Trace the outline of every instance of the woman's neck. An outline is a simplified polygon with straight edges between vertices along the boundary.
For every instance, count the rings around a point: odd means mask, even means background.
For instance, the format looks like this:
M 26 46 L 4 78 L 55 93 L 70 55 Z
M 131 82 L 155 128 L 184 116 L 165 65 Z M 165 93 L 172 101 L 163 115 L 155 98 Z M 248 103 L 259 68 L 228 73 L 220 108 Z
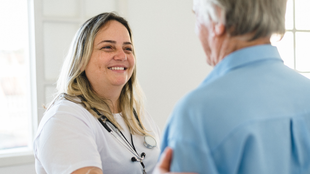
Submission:
M 108 104 L 113 114 L 114 113 L 118 113 L 120 112 L 119 103 L 119 99 L 122 88 L 118 89 L 120 88 L 114 88 L 110 89 L 106 89 L 98 91 L 95 92 L 101 97 L 103 97 L 103 98 L 108 100 Z

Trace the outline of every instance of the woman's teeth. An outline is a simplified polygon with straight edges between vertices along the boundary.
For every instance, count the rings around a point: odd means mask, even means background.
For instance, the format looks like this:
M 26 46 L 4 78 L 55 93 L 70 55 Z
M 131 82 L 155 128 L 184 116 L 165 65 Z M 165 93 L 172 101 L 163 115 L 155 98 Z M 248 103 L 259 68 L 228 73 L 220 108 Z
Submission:
M 125 68 L 123 67 L 111 67 L 108 69 L 113 70 L 125 70 Z

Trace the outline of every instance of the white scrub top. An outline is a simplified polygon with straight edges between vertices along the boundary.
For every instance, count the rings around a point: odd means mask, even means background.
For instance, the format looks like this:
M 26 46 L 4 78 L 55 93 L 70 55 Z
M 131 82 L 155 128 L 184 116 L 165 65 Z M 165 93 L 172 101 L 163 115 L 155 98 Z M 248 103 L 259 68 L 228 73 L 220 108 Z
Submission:
M 56 102 L 44 115 L 40 123 L 34 143 L 35 164 L 37 174 L 68 174 L 80 168 L 91 166 L 101 168 L 104 174 L 122 174 L 127 173 L 138 174 L 142 173 L 142 165 L 138 162 L 132 162 L 131 159 L 133 156 L 127 149 L 116 140 L 112 136 L 100 123 L 96 118 L 92 115 L 81 105 L 66 100 L 62 100 Z M 146 129 L 157 141 L 157 146 L 152 149 L 146 148 L 143 144 L 144 140 L 144 136 L 137 135 L 133 135 L 134 146 L 139 154 L 145 152 L 146 156 L 144 160 L 145 167 L 148 174 L 152 172 L 156 164 L 159 154 L 159 138 L 160 132 L 157 126 L 150 116 L 146 114 L 141 121 L 144 125 Z M 130 140 L 130 133 L 120 113 L 113 116 L 123 129 L 122 132 L 129 142 Z

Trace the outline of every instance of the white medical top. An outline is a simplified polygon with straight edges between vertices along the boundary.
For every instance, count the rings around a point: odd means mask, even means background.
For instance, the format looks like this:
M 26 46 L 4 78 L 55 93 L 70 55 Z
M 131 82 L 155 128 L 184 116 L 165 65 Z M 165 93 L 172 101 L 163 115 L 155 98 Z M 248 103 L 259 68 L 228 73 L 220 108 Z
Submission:
M 40 123 L 36 137 L 34 141 L 34 145 L 35 165 L 37 174 L 69 174 L 78 169 L 83 167 L 94 166 L 102 169 L 103 174 L 122 174 L 127 173 L 138 174 L 142 174 L 142 167 L 140 163 L 131 161 L 133 155 L 123 146 L 101 125 L 99 121 L 82 106 L 78 104 L 65 100 L 61 100 L 56 102 L 44 115 Z M 133 135 L 134 146 L 139 154 L 145 151 L 146 155 L 144 162 L 148 174 L 152 173 L 157 161 L 159 154 L 159 139 L 160 131 L 150 116 L 146 114 L 141 121 L 149 132 L 157 140 L 157 146 L 152 149 L 146 148 L 143 144 L 144 140 L 144 136 L 137 135 Z M 116 120 L 123 128 L 122 132 L 129 142 L 130 136 L 129 130 L 120 114 L 114 114 Z

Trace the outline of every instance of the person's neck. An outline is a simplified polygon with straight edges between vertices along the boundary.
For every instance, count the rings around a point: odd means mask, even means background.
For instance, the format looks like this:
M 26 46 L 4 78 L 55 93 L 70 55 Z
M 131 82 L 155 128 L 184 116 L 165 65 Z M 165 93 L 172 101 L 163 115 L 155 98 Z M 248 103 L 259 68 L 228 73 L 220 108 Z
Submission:
M 112 87 L 112 88 L 97 90 L 96 91 L 97 94 L 105 99 L 109 100 L 108 101 L 108 104 L 113 114 L 114 113 L 118 113 L 120 112 L 119 103 L 119 99 L 122 88 Z
M 231 53 L 244 48 L 252 46 L 266 44 L 270 44 L 270 37 L 259 38 L 251 41 L 249 41 L 252 36 L 253 35 L 244 35 L 242 36 L 237 36 L 233 37 L 227 36 L 223 39 L 222 38 L 222 42 L 218 42 L 220 43 L 220 45 L 217 50 L 216 50 L 212 56 L 214 56 L 213 60 L 217 60 L 213 62 L 214 66 L 220 62 L 222 60 L 228 55 Z

